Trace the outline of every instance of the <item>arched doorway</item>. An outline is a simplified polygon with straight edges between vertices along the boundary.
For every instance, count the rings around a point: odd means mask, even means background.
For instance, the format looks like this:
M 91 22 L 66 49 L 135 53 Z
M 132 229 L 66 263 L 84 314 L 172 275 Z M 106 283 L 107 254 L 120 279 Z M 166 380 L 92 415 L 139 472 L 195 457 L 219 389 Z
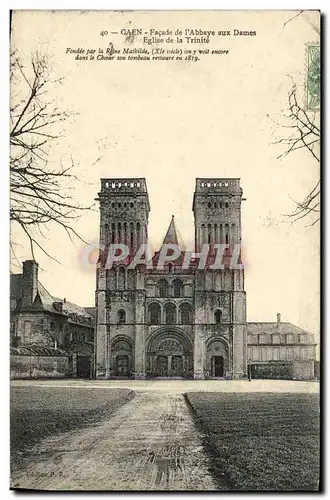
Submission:
M 133 371 L 133 355 L 132 357 L 133 349 L 132 342 L 129 338 L 125 337 L 117 337 L 112 340 L 111 346 L 111 354 L 110 367 L 111 375 L 117 377 L 122 378 L 126 378 L 131 376 Z
M 228 343 L 226 339 L 222 338 L 213 338 L 208 341 L 206 345 L 206 353 L 205 366 L 206 376 L 212 378 L 224 378 L 228 377 L 229 373 L 229 354 Z
M 188 378 L 193 375 L 193 347 L 189 336 L 177 328 L 167 328 L 155 331 L 148 343 L 147 354 L 147 373 L 149 377 L 162 378 Z

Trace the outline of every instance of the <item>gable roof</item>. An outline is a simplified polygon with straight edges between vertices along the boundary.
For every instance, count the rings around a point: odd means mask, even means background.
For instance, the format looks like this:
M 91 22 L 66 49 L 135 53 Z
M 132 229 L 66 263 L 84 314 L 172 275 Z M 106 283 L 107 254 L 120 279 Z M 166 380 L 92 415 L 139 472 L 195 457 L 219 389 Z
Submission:
M 56 302 L 62 302 L 63 306 L 62 310 L 64 314 L 69 315 L 74 314 L 80 317 L 89 318 L 94 319 L 94 316 L 90 314 L 86 309 L 76 304 L 69 301 L 63 301 L 63 299 L 58 298 L 51 295 L 45 287 L 38 280 L 38 289 L 34 304 L 39 306 L 44 310 L 57 314 L 62 314 L 54 308 L 53 303 Z M 10 281 L 10 296 L 19 300 L 22 296 L 22 282 L 23 274 L 11 274 Z

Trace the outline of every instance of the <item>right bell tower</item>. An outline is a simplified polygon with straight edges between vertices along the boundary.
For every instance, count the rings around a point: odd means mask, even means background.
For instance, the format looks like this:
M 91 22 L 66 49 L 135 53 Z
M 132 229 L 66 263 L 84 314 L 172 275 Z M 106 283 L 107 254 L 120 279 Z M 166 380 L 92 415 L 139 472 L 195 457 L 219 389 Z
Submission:
M 217 339 L 223 347 L 224 371 L 224 376 L 228 378 L 243 378 L 247 376 L 246 341 L 246 294 L 244 290 L 244 272 L 243 265 L 236 265 L 240 262 L 237 258 L 232 260 L 231 255 L 240 255 L 242 236 L 241 213 L 241 205 L 244 198 L 239 178 L 197 178 L 193 202 L 195 233 L 195 252 L 200 253 L 204 245 L 208 245 L 209 256 L 215 253 L 215 245 L 224 244 L 226 248 L 224 255 L 230 257 L 223 260 L 224 267 L 220 269 L 214 269 L 210 266 L 196 270 L 195 297 L 195 339 L 194 368 L 195 378 L 203 378 L 205 371 L 209 371 L 208 352 L 213 341 Z
M 212 246 L 219 243 L 232 245 L 241 243 L 241 206 L 243 191 L 240 185 L 240 179 L 236 178 L 213 178 L 209 179 L 197 178 L 194 196 L 193 206 L 195 229 L 195 251 L 200 252 L 204 243 Z

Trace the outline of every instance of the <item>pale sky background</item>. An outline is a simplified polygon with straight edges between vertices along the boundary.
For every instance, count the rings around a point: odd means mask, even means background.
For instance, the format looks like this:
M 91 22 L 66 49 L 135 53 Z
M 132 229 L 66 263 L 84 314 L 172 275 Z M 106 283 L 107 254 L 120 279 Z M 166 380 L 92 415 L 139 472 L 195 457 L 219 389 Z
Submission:
M 277 312 L 282 312 L 282 318 L 315 333 L 319 331 L 319 226 L 306 227 L 311 221 L 305 219 L 293 225 L 287 222 L 284 215 L 294 209 L 293 199 L 302 200 L 319 177 L 318 166 L 306 151 L 295 152 L 282 161 L 275 159 L 284 149 L 271 143 L 285 132 L 275 125 L 287 105 L 287 94 L 295 81 L 303 100 L 306 74 L 306 42 L 319 42 L 319 36 L 313 27 L 319 23 L 318 12 L 306 12 L 284 25 L 296 12 L 285 11 L 233 12 L 77 12 L 26 11 L 14 13 L 12 46 L 18 49 L 24 59 L 37 50 L 51 56 L 55 77 L 66 77 L 57 95 L 62 107 L 78 113 L 66 126 L 67 134 L 53 150 L 52 161 L 67 160 L 71 154 L 78 165 L 75 172 L 82 180 L 75 185 L 74 196 L 89 205 L 97 195 L 101 177 L 146 177 L 151 207 L 149 230 L 150 241 L 155 248 L 160 245 L 173 213 L 182 239 L 189 245 L 194 235 L 192 205 L 195 177 L 240 177 L 246 200 L 242 205 L 243 243 L 245 250 L 247 306 L 248 321 L 275 321 Z M 229 48 L 229 56 L 207 56 L 197 63 L 142 61 L 76 61 L 65 53 L 67 48 L 105 48 L 111 40 L 115 47 L 123 47 L 124 37 L 117 35 L 100 37 L 101 30 L 114 31 L 129 27 L 162 29 L 195 28 L 207 30 L 257 30 L 257 37 L 215 37 L 214 41 L 199 48 Z M 40 268 L 39 280 L 54 296 L 63 297 L 84 306 L 94 305 L 95 272 L 92 267 L 85 269 L 81 262 L 82 242 L 72 244 L 62 230 L 51 226 L 44 247 L 63 264 L 56 264 L 40 252 L 36 252 Z M 74 228 L 92 243 L 98 242 L 99 216 L 98 211 L 84 214 Z M 28 243 L 13 231 L 11 237 L 21 244 L 15 253 L 20 261 L 31 258 Z M 143 47 L 139 40 L 129 47 Z M 196 48 L 183 43 L 179 48 Z

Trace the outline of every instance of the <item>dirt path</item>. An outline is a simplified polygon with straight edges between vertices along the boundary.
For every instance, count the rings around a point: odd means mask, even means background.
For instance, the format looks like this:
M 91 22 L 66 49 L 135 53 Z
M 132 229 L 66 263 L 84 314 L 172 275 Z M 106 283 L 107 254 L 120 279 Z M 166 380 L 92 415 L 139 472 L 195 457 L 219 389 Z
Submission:
M 53 490 L 195 490 L 204 491 L 217 489 L 208 470 L 208 462 L 202 447 L 200 438 L 195 428 L 182 394 L 172 394 L 148 391 L 138 392 L 133 400 L 117 410 L 111 418 L 96 426 L 46 439 L 31 451 L 30 465 L 23 471 L 14 473 L 11 478 L 11 487 L 18 488 Z

